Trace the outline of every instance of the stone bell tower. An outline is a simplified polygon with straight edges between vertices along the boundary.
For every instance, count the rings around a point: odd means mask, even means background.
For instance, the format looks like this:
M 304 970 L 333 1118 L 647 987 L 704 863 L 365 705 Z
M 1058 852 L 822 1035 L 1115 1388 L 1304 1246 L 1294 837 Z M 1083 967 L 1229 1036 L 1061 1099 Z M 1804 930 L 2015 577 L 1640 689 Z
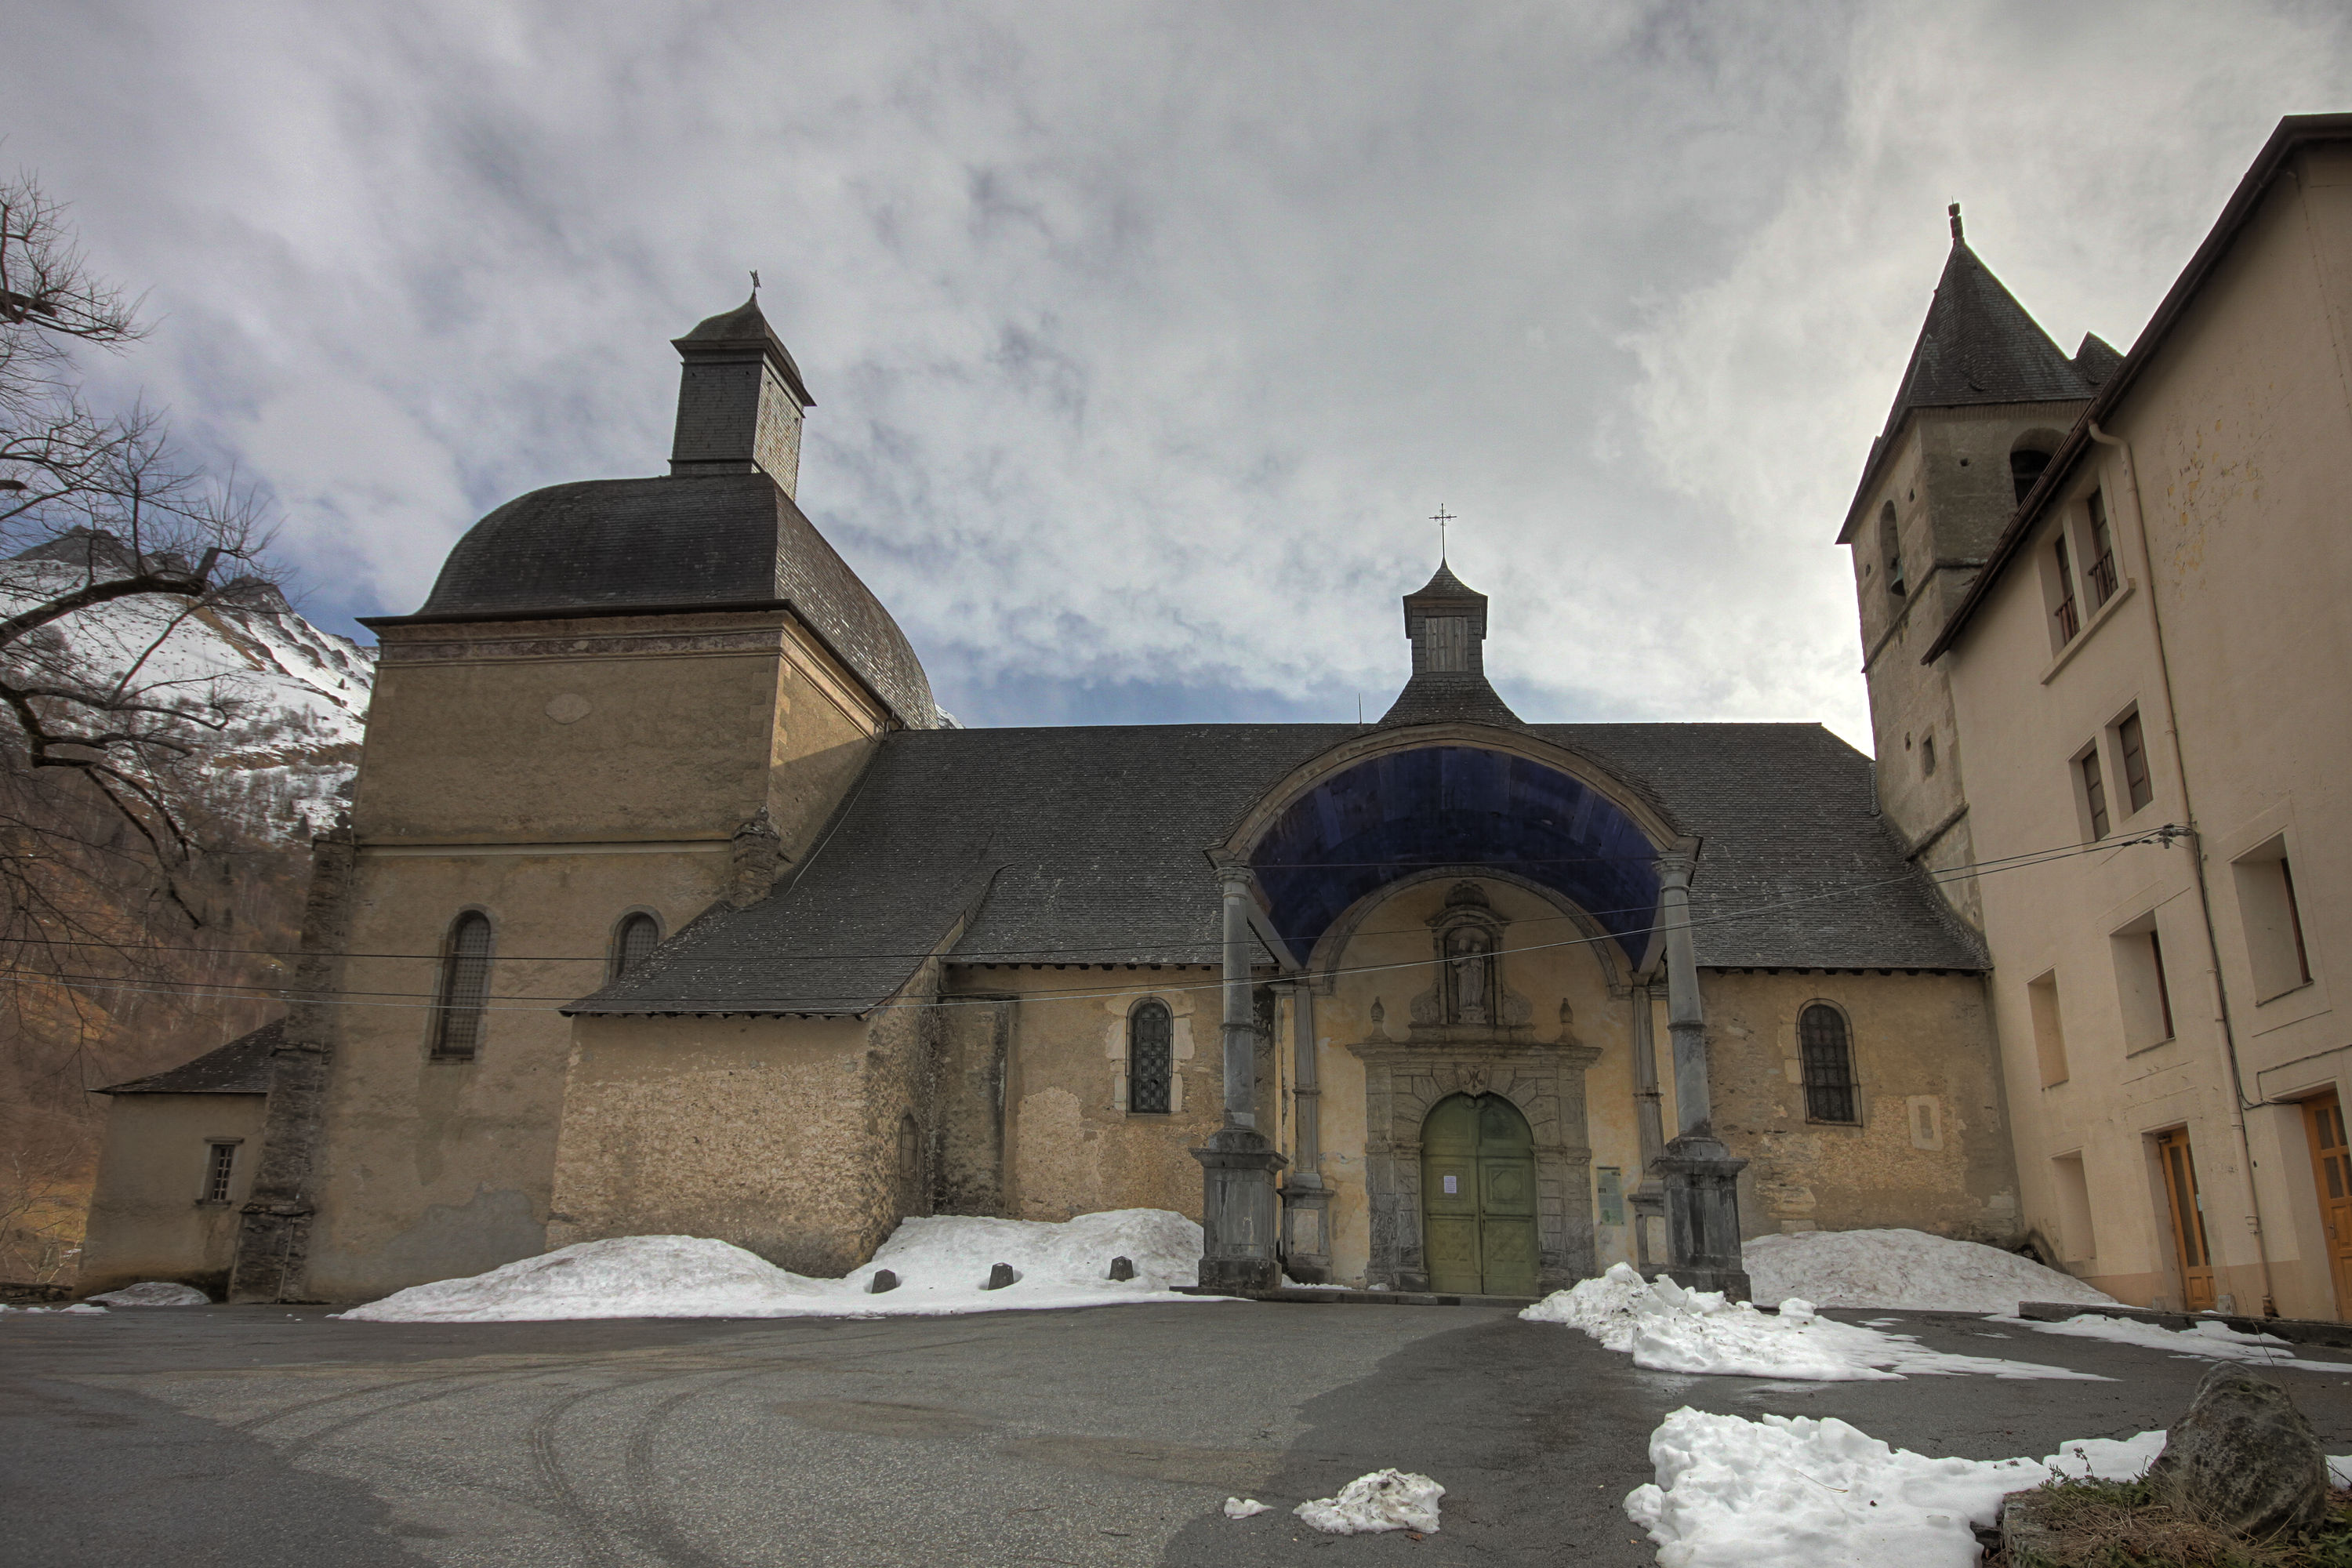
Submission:
M 1948 256 L 1883 432 L 1874 441 L 1838 541 L 1851 551 L 1871 710 L 1880 807 L 1930 871 L 1972 864 L 1961 748 L 1946 675 L 1920 662 L 2069 427 L 2121 356 L 2102 340 L 2086 335 L 2074 358 L 2065 355 L 1966 243 L 1958 205 L 1952 205 Z M 1942 891 L 1964 920 L 1981 925 L 1972 878 L 1942 883 Z

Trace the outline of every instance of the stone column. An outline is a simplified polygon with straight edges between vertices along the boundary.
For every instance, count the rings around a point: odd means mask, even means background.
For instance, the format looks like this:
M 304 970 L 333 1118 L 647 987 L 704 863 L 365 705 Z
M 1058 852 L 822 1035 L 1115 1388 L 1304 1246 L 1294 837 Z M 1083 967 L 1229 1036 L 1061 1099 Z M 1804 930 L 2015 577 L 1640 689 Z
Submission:
M 1656 860 L 1661 884 L 1660 920 L 1665 938 L 1670 1031 L 1676 1092 L 1678 1132 L 1657 1162 L 1664 1180 L 1669 1249 L 1666 1272 L 1685 1288 L 1725 1291 L 1735 1299 L 1746 1300 L 1751 1290 L 1741 1257 L 1736 1181 L 1746 1163 L 1713 1136 L 1705 1026 L 1690 922 L 1688 889 L 1694 864 L 1693 841 L 1684 840 Z
M 1328 1220 L 1329 1194 L 1319 1175 L 1319 1095 L 1313 982 L 1302 973 L 1292 981 L 1294 1050 L 1294 1163 L 1283 1188 L 1286 1271 L 1294 1279 L 1309 1283 L 1328 1283 L 1330 1267 Z
M 1221 1291 L 1270 1290 L 1279 1284 L 1274 1173 L 1288 1163 L 1255 1126 L 1255 1025 L 1249 947 L 1252 939 L 1245 901 L 1253 897 L 1254 875 L 1244 862 L 1220 858 L 1215 868 L 1223 897 L 1223 1037 L 1224 1088 L 1224 1124 L 1192 1153 L 1204 1169 L 1203 1258 L 1198 1275 L 1200 1286 Z
M 1664 1187 L 1659 1162 L 1665 1149 L 1655 1049 L 1653 994 L 1649 985 L 1631 987 L 1630 1037 L 1633 1047 L 1640 1166 L 1636 1185 L 1627 1200 L 1634 1215 L 1636 1265 L 1645 1272 L 1654 1269 L 1653 1221 L 1663 1222 L 1664 1211 Z

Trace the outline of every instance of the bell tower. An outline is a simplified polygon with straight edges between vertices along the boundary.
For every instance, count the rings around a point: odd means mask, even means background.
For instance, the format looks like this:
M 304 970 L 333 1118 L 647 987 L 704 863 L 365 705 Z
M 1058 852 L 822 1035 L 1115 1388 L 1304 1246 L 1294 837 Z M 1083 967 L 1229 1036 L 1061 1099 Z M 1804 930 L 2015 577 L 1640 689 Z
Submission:
M 1880 806 L 1928 869 L 1971 864 L 1962 755 L 1947 676 L 1920 661 L 2073 422 L 2122 357 L 2096 336 L 2085 335 L 2074 357 L 2066 356 L 1969 247 L 1957 203 L 1949 208 L 1951 248 L 1885 427 L 1874 444 L 1838 541 L 1851 551 L 1872 719 Z M 1981 925 L 1972 879 L 1943 884 L 1944 896 L 1970 925 Z
M 670 469 L 672 476 L 765 472 L 788 497 L 795 497 L 804 411 L 814 405 L 790 354 L 760 310 L 755 293 L 740 307 L 703 321 L 673 344 L 684 360 Z

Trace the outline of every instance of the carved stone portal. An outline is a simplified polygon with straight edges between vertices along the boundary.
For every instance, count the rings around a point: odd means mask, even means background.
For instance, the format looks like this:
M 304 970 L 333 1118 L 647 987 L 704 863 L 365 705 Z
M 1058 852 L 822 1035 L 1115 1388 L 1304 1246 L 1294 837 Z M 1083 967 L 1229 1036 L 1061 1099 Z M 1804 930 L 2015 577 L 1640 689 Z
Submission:
M 1508 989 L 1505 973 L 1505 925 L 1476 882 L 1457 882 L 1432 926 L 1434 973 L 1432 986 L 1410 1004 L 1411 1028 L 1402 1043 L 1389 1038 L 1376 1017 L 1372 1037 L 1349 1047 L 1365 1065 L 1367 1103 L 1365 1174 L 1371 1217 L 1368 1286 L 1413 1290 L 1429 1289 L 1421 1187 L 1423 1124 L 1433 1106 L 1454 1093 L 1505 1095 L 1524 1113 L 1532 1131 L 1536 1171 L 1539 1289 L 1549 1292 L 1596 1273 L 1584 1075 L 1601 1052 L 1577 1043 L 1565 1020 L 1556 1041 L 1536 1039 L 1530 1002 Z

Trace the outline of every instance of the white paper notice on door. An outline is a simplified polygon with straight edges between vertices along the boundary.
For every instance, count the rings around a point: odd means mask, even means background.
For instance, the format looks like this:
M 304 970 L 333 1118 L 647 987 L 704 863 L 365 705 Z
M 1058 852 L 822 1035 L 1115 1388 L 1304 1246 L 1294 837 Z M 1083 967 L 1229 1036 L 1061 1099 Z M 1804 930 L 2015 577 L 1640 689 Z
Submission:
M 1443 1177 L 1444 1192 L 1447 1194 L 1455 1194 L 1457 1191 L 1457 1176 L 1454 1174 L 1447 1174 Z

